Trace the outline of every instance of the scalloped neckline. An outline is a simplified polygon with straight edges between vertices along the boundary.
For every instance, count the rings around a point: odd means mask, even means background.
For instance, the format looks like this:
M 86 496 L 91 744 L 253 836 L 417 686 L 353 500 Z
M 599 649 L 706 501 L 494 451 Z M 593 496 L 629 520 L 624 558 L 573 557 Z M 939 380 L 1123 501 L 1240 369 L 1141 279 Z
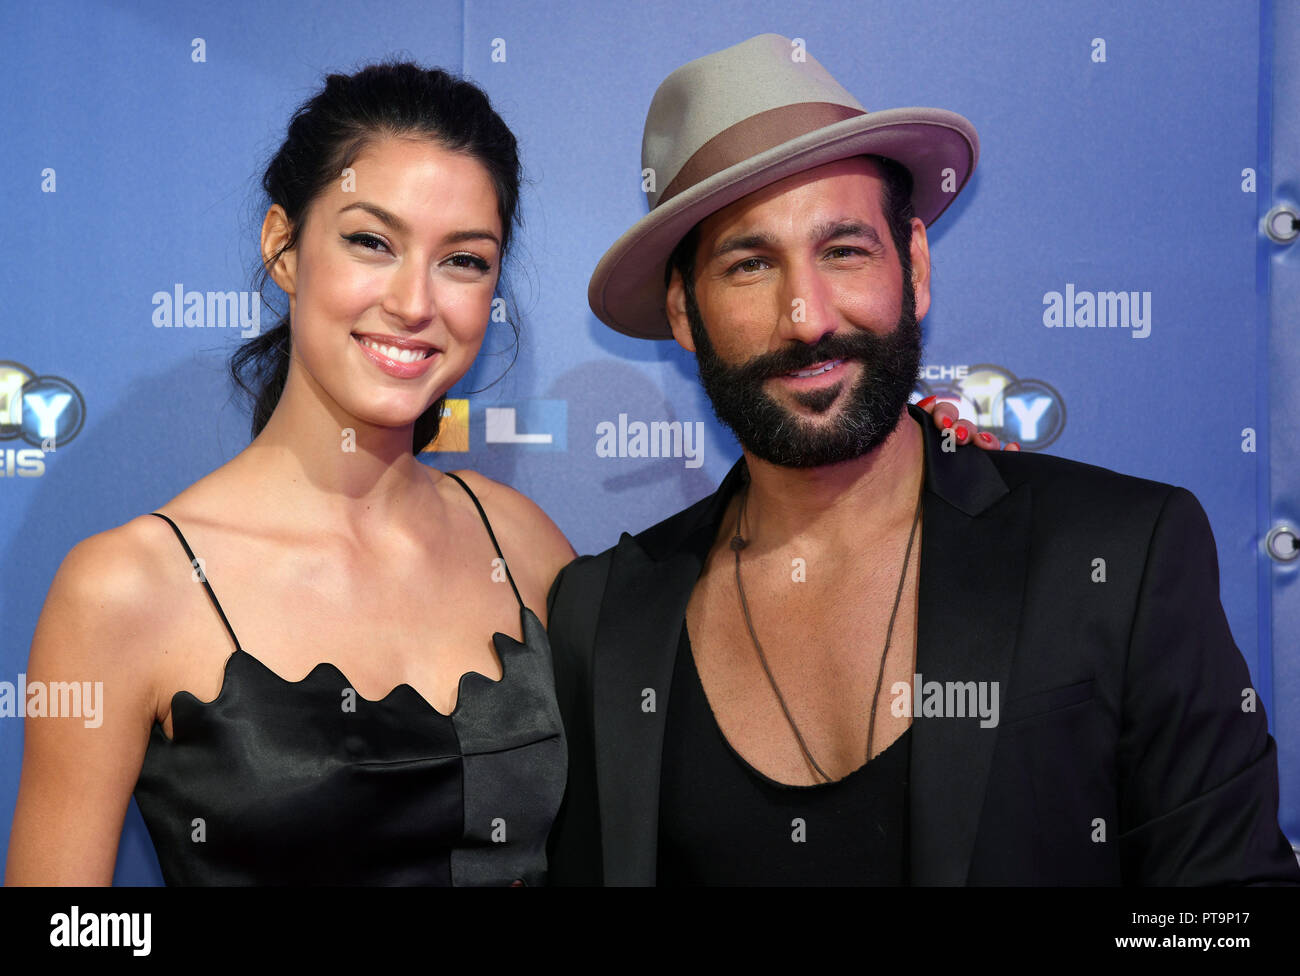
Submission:
M 222 669 L 222 681 L 215 698 L 205 701 L 183 688 L 174 692 L 171 700 L 172 734 L 168 735 L 161 721 L 156 718 L 153 724 L 169 747 L 175 743 L 175 705 L 178 698 L 187 696 L 200 706 L 211 707 L 220 703 L 228 687 L 232 662 L 241 655 L 256 664 L 262 671 L 282 684 L 292 686 L 302 685 L 323 669 L 331 669 L 344 680 L 349 688 L 356 692 L 355 685 L 342 670 L 332 662 L 322 661 L 312 666 L 304 676 L 295 680 L 286 678 L 273 669 L 255 655 L 238 646 L 226 659 Z M 507 664 L 504 656 L 497 652 L 502 671 L 501 679 L 493 679 L 474 669 L 463 671 L 457 681 L 457 703 L 449 713 L 443 713 L 408 682 L 397 683 L 379 699 L 368 699 L 357 690 L 357 697 L 369 704 L 384 704 L 402 689 L 406 689 L 427 711 L 444 720 L 454 720 L 465 699 L 465 680 L 475 677 L 493 686 L 504 684 L 507 676 Z M 520 604 L 521 641 L 501 631 L 494 631 L 491 636 L 494 646 L 499 637 L 517 646 L 527 648 L 527 615 L 531 615 L 541 628 L 540 620 L 527 606 Z

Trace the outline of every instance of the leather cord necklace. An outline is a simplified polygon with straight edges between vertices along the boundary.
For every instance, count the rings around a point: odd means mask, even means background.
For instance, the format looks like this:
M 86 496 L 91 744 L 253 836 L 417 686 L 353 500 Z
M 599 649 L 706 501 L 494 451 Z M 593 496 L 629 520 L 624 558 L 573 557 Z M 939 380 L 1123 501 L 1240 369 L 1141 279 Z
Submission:
M 796 723 L 772 673 L 754 627 L 741 577 L 740 553 L 749 543 L 740 532 L 745 521 L 749 485 L 748 480 L 744 488 L 737 519 L 736 532 L 730 543 L 735 559 L 735 577 L 744 619 L 768 681 L 807 761 L 826 782 L 832 779 L 814 759 L 801 732 Z M 925 478 L 923 474 L 903 565 L 894 600 L 877 677 L 870 716 L 866 760 L 871 760 L 878 700 L 887 656 L 909 564 L 917 526 L 921 517 Z

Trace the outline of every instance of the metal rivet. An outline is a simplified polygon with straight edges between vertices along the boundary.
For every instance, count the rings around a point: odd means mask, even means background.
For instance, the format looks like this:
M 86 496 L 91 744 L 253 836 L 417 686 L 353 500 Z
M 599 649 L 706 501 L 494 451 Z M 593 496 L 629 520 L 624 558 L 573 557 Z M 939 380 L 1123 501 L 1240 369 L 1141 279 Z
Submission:
M 1287 205 L 1277 205 L 1264 218 L 1264 231 L 1270 239 L 1278 243 L 1285 244 L 1294 241 L 1300 234 L 1300 214 Z
M 1294 529 L 1287 525 L 1277 525 L 1268 534 L 1265 541 L 1265 547 L 1272 559 L 1281 562 L 1289 562 L 1300 558 L 1300 538 Z

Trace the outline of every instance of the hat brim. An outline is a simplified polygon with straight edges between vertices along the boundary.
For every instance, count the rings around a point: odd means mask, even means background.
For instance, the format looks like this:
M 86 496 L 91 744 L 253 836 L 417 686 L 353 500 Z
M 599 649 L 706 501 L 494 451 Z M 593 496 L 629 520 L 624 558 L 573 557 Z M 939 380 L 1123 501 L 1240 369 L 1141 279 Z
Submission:
M 912 201 L 915 215 L 928 226 L 944 212 L 968 182 L 980 155 L 977 134 L 968 120 L 953 112 L 929 108 L 903 108 L 873 112 L 818 129 L 729 167 L 674 196 L 636 223 L 603 255 L 591 277 L 588 293 L 590 308 L 601 321 L 618 332 L 637 338 L 664 339 L 673 338 L 664 308 L 666 298 L 665 265 L 675 246 L 699 221 L 749 194 L 789 176 L 844 158 L 867 154 L 881 155 L 903 164 L 914 176 Z M 953 169 L 951 180 L 945 180 L 944 169 Z M 945 191 L 945 183 L 956 188 Z

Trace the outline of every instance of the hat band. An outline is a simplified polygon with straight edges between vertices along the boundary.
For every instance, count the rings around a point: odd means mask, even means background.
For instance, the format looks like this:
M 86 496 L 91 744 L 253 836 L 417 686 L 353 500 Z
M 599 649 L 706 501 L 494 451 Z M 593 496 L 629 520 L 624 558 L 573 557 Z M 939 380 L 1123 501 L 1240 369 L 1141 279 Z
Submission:
M 654 207 L 660 206 L 681 192 L 728 168 L 801 136 L 844 120 L 868 114 L 860 109 L 835 103 L 811 102 L 786 105 L 760 112 L 730 126 L 709 140 L 688 159 L 660 196 Z

